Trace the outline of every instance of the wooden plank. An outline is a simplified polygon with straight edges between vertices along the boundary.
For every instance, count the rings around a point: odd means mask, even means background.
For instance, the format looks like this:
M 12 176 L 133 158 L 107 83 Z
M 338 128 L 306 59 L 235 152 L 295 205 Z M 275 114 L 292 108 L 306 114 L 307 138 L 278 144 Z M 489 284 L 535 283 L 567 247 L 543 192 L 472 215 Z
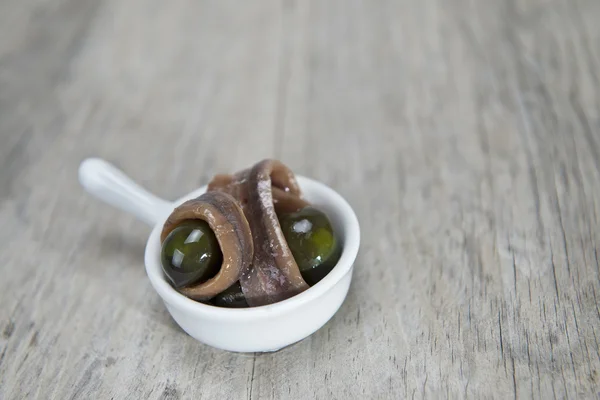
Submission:
M 600 3 L 586 0 L 563 3 L 536 0 L 332 2 L 269 1 L 256 3 L 173 1 L 169 2 L 63 1 L 53 2 L 0 2 L 0 219 L 4 228 L 0 232 L 0 398 L 299 398 L 564 398 L 597 396 L 600 376 L 600 272 L 597 243 L 600 166 L 600 25 Z M 263 157 L 279 157 L 297 172 L 329 183 L 352 203 L 361 221 L 363 241 L 350 294 L 337 315 L 324 328 L 302 342 L 274 354 L 240 355 L 214 350 L 191 339 L 176 326 L 144 276 L 142 254 L 148 228 L 82 193 L 75 178 L 78 163 L 90 154 L 108 158 L 162 197 L 173 198 L 207 181 L 214 173 L 238 170 Z

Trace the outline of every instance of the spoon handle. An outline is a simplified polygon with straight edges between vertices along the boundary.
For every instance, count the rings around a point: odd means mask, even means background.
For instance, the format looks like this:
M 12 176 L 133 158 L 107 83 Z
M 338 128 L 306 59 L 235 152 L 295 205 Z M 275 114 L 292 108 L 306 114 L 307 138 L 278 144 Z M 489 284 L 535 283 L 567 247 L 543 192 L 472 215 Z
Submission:
M 173 204 L 150 193 L 128 177 L 120 170 L 113 165 L 102 159 L 96 158 L 88 158 L 83 161 L 79 168 L 79 181 L 87 192 L 109 204 L 124 211 L 132 214 L 150 226 L 154 226 L 162 216 L 173 209 Z

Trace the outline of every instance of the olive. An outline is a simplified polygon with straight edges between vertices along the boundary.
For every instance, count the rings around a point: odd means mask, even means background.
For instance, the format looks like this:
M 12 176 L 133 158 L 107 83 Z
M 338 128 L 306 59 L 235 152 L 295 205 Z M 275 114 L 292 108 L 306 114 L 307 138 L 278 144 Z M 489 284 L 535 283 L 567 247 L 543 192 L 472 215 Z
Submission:
M 341 254 L 341 248 L 334 233 L 330 222 L 326 214 L 312 206 L 308 206 L 299 211 L 279 216 L 280 224 L 284 236 L 305 281 L 311 286 L 318 282 L 331 271 L 338 261 Z
M 242 291 L 239 281 L 213 298 L 210 302 L 215 306 L 231 308 L 244 308 L 249 306 Z
M 186 220 L 170 232 L 163 242 L 161 256 L 163 271 L 172 283 L 174 287 L 178 288 L 195 283 L 201 283 L 215 276 L 219 270 L 222 263 L 222 255 L 220 247 L 214 233 L 206 221 L 200 220 Z

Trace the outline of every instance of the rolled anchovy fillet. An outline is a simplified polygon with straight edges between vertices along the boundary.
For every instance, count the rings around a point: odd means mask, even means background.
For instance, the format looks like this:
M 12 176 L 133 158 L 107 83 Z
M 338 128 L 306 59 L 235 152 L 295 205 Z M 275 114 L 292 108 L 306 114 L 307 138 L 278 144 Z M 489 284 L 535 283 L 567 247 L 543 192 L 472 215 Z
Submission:
M 165 223 L 161 235 L 161 244 L 169 233 L 184 221 L 198 219 L 206 221 L 215 234 L 223 256 L 223 262 L 219 271 L 214 277 L 205 282 L 176 289 L 181 293 L 192 299 L 200 301 L 206 301 L 229 288 L 239 280 L 242 275 L 247 275 L 253 259 L 254 250 L 252 235 L 249 224 L 237 201 L 229 194 L 222 192 L 208 192 L 195 199 L 187 201 L 174 210 Z
M 292 171 L 279 161 L 273 160 L 263 160 L 251 168 L 232 175 L 217 175 L 209 185 L 209 191 L 219 191 L 229 193 L 239 201 L 250 226 L 254 247 L 254 254 L 251 268 L 240 276 L 240 283 L 248 304 L 252 306 L 271 304 L 291 297 L 307 289 L 308 285 L 303 279 L 282 232 L 276 212 L 276 208 L 293 212 L 308 205 L 301 197 L 301 191 Z

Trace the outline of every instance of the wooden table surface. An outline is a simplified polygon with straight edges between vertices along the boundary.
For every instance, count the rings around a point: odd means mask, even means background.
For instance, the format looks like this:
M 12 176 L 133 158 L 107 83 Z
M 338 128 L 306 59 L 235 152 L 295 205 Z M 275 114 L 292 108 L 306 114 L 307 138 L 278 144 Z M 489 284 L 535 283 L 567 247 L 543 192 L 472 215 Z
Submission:
M 0 398 L 294 399 L 407 398 L 593 398 L 600 393 L 600 272 L 598 256 L 600 185 L 600 1 L 516 0 L 296 1 L 1 0 L 0 11 Z M 85 194 L 77 182 L 77 165 L 88 156 L 105 157 L 161 197 L 173 199 L 206 182 L 215 173 L 236 171 L 264 157 L 280 158 L 297 172 L 330 184 L 353 204 L 362 226 L 362 243 L 349 296 L 332 321 L 306 340 L 274 354 L 241 355 L 212 349 L 193 340 L 175 325 L 144 274 L 143 251 L 149 227 Z

